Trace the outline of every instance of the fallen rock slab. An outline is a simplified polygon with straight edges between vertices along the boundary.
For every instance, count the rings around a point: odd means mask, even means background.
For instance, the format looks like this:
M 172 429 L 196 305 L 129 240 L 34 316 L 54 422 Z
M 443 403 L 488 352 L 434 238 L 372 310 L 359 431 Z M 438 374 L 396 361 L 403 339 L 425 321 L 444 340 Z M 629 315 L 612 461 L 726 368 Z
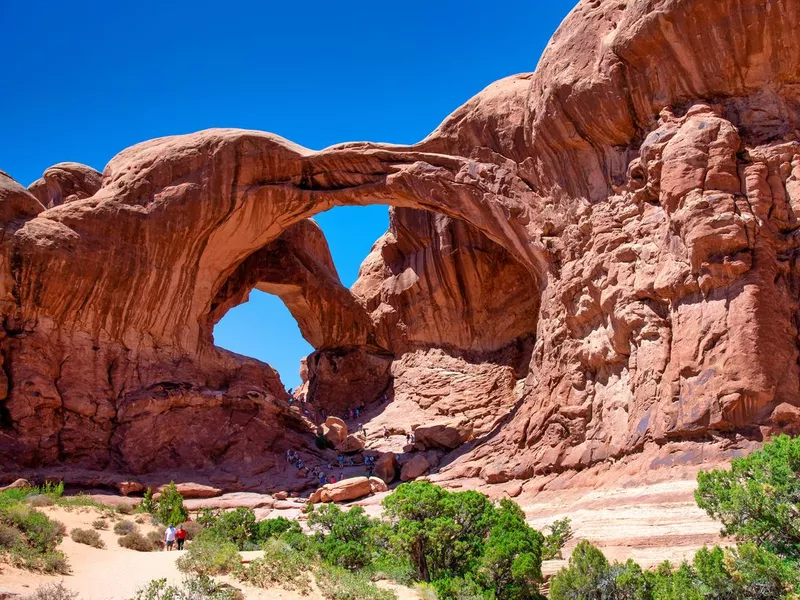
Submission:
M 445 450 L 451 450 L 456 448 L 471 438 L 473 431 L 473 425 L 468 419 L 461 419 L 425 426 L 417 427 L 415 431 L 415 439 L 417 444 L 422 444 L 426 449 L 437 448 Z
M 416 479 L 426 473 L 431 466 L 425 456 L 421 454 L 417 454 L 404 464 L 401 471 L 400 478 L 403 481 L 408 481 Z

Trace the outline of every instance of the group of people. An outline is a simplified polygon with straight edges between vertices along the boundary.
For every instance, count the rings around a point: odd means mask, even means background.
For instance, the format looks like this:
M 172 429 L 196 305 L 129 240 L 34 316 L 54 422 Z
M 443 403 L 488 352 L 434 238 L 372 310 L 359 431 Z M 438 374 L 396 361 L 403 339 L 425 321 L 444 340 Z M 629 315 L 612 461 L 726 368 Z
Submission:
M 302 460 L 295 451 L 291 449 L 287 449 L 285 454 L 288 463 L 292 464 L 299 470 L 303 469 L 304 467 Z
M 165 550 L 169 551 L 173 550 L 173 546 L 177 545 L 177 550 L 183 550 L 185 541 L 187 537 L 187 533 L 182 524 L 176 529 L 173 524 L 169 524 L 164 533 L 165 538 Z

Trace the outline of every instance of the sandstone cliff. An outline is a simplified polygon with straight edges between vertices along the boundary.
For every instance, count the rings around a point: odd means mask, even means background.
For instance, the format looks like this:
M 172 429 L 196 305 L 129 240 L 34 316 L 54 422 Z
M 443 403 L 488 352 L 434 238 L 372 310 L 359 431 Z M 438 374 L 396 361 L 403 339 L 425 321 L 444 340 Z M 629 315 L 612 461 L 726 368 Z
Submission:
M 272 368 L 213 347 L 212 325 L 255 287 L 281 296 L 317 350 L 308 361 L 308 394 L 321 406 L 336 410 L 383 396 L 427 419 L 465 415 L 476 422 L 475 439 L 444 461 L 445 472 L 499 481 L 588 466 L 683 440 L 759 439 L 770 431 L 799 428 L 797 231 L 800 206 L 800 50 L 793 27 L 800 19 L 800 0 L 582 0 L 557 31 L 534 73 L 499 80 L 456 111 L 431 136 L 411 147 L 352 142 L 314 153 L 269 133 L 213 130 L 141 143 L 114 157 L 101 175 L 73 162 L 56 165 L 28 190 L 0 175 L 2 355 L 0 390 L 0 460 L 6 468 L 41 467 L 65 462 L 89 469 L 136 473 L 177 468 L 220 470 L 245 486 L 280 468 L 277 454 L 312 433 L 314 424 L 287 408 L 285 392 Z M 374 247 L 353 290 L 342 288 L 319 230 L 306 219 L 337 204 L 394 206 L 391 229 Z M 188 421 L 199 434 L 189 441 L 173 433 Z

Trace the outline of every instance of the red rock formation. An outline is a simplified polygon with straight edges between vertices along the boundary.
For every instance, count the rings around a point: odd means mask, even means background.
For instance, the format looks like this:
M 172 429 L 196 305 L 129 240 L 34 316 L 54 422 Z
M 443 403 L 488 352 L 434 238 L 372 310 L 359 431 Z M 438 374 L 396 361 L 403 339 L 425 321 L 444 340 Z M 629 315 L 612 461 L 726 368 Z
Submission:
M 108 164 L 99 183 L 88 167 L 57 165 L 28 191 L 0 174 L 0 309 L 3 315 L 0 421 L 0 459 L 5 469 L 70 463 L 90 469 L 128 473 L 173 469 L 215 470 L 233 478 L 231 486 L 255 485 L 287 467 L 277 455 L 312 432 L 311 422 L 289 409 L 278 377 L 270 367 L 213 347 L 212 325 L 255 286 L 282 296 L 317 351 L 308 361 L 308 397 L 331 410 L 382 398 L 417 408 L 426 418 L 468 416 L 477 438 L 457 457 L 444 457 L 444 469 L 497 482 L 544 472 L 581 468 L 677 440 L 743 435 L 751 438 L 798 425 L 794 409 L 799 406 L 797 233 L 800 207 L 800 49 L 793 27 L 800 16 L 800 0 L 582 1 L 556 32 L 535 73 L 499 80 L 458 110 L 427 138 L 413 147 L 355 143 L 312 152 L 270 134 L 218 129 L 146 142 L 125 150 Z M 341 286 L 318 230 L 304 219 L 335 205 L 393 204 L 392 230 L 376 244 L 352 293 Z

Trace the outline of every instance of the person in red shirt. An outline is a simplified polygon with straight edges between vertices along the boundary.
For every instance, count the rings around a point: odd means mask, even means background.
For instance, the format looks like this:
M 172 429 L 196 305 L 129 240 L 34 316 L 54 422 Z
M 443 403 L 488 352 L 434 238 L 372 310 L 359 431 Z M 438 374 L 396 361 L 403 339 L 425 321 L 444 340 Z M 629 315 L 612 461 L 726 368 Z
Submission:
M 181 524 L 176 532 L 177 550 L 182 550 L 187 536 L 187 533 Z

